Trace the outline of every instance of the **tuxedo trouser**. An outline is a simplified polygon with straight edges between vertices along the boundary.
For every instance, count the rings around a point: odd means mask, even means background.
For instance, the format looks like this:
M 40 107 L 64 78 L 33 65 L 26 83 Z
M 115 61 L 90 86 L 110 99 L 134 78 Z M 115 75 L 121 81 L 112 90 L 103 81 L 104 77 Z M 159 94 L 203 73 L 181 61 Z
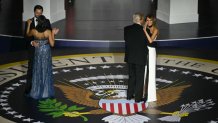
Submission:
M 135 100 L 139 101 L 140 100 L 142 99 L 143 95 L 144 81 L 145 65 L 140 65 L 136 64 L 128 63 L 128 70 L 129 76 L 128 85 L 127 94 L 127 98 L 130 97 L 135 96 Z
M 25 88 L 25 93 L 28 94 L 30 92 L 32 84 L 32 72 L 33 64 L 34 56 L 35 48 L 31 46 L 28 50 L 28 63 L 27 78 L 27 82 Z

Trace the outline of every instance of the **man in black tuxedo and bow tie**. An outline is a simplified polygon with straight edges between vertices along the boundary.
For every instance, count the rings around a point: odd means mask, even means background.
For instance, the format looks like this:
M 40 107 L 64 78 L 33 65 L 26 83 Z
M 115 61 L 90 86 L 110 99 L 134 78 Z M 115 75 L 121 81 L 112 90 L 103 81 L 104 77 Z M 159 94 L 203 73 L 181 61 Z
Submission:
M 27 25 L 27 21 L 25 25 L 24 36 L 26 41 L 26 45 L 28 49 L 28 66 L 27 77 L 27 81 L 25 89 L 25 94 L 28 94 L 29 93 L 31 89 L 32 73 L 32 68 L 33 64 L 34 54 L 35 47 L 39 46 L 38 45 L 34 40 L 34 37 L 30 37 L 26 36 Z M 30 29 L 32 29 L 36 28 L 37 24 L 38 24 L 37 20 L 37 16 L 38 17 L 43 14 L 43 7 L 40 5 L 36 5 L 34 8 L 34 17 L 30 20 L 32 20 L 32 22 L 30 26 Z M 49 20 L 47 18 L 47 22 L 49 26 L 50 24 L 50 28 L 52 31 L 51 25 Z
M 124 29 L 125 50 L 125 57 L 124 61 L 127 62 L 128 66 L 129 78 L 128 82 L 127 99 L 129 100 L 135 97 L 135 102 L 146 101 L 146 97 L 147 93 L 145 93 L 145 98 L 143 98 L 143 92 L 145 77 L 145 67 L 147 63 L 147 56 L 148 52 L 147 45 L 147 39 L 145 33 L 144 33 L 142 24 L 144 23 L 144 18 L 143 14 L 139 13 L 135 13 L 133 16 L 133 20 L 134 24 L 127 26 Z

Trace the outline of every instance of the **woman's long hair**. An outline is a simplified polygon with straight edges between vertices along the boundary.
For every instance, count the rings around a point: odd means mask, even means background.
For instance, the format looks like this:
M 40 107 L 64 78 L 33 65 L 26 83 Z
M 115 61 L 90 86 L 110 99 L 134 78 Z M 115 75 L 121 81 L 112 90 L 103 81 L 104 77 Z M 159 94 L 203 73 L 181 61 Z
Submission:
M 151 19 L 153 23 L 152 26 L 156 27 L 157 28 L 156 22 L 156 18 L 151 14 L 148 14 L 145 19 L 145 22 L 147 18 Z
M 48 29 L 49 29 L 48 21 L 44 15 L 39 15 L 41 16 L 37 17 L 38 25 L 37 23 L 36 30 L 39 32 L 43 32 Z
M 156 22 L 156 17 L 154 15 L 150 14 L 148 14 L 145 19 L 145 22 L 147 18 L 151 19 L 153 23 L 152 22 L 152 26 L 156 28 L 157 30 L 158 28 Z M 159 34 L 159 30 L 157 34 L 158 36 Z M 150 29 L 148 32 L 150 33 Z

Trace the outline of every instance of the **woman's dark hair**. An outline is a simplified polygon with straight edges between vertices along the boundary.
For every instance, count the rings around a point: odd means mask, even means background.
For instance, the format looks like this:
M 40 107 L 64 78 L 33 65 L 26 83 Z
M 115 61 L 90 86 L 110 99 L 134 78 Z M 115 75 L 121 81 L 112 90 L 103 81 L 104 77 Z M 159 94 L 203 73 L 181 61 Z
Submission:
M 38 25 L 37 23 L 36 30 L 39 32 L 43 32 L 48 29 L 49 29 L 49 25 L 48 21 L 44 15 L 39 15 L 41 16 L 37 17 Z
M 35 13 L 36 9 L 41 9 L 43 12 L 43 7 L 41 5 L 37 5 L 34 7 L 34 11 Z

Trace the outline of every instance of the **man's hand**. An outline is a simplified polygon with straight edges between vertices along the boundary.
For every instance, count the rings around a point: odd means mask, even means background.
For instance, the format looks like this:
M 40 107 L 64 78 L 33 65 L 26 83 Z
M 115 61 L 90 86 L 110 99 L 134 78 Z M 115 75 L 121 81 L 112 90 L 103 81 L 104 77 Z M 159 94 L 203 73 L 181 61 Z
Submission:
M 35 47 L 38 47 L 39 45 L 37 42 L 33 41 L 31 41 L 31 45 Z

